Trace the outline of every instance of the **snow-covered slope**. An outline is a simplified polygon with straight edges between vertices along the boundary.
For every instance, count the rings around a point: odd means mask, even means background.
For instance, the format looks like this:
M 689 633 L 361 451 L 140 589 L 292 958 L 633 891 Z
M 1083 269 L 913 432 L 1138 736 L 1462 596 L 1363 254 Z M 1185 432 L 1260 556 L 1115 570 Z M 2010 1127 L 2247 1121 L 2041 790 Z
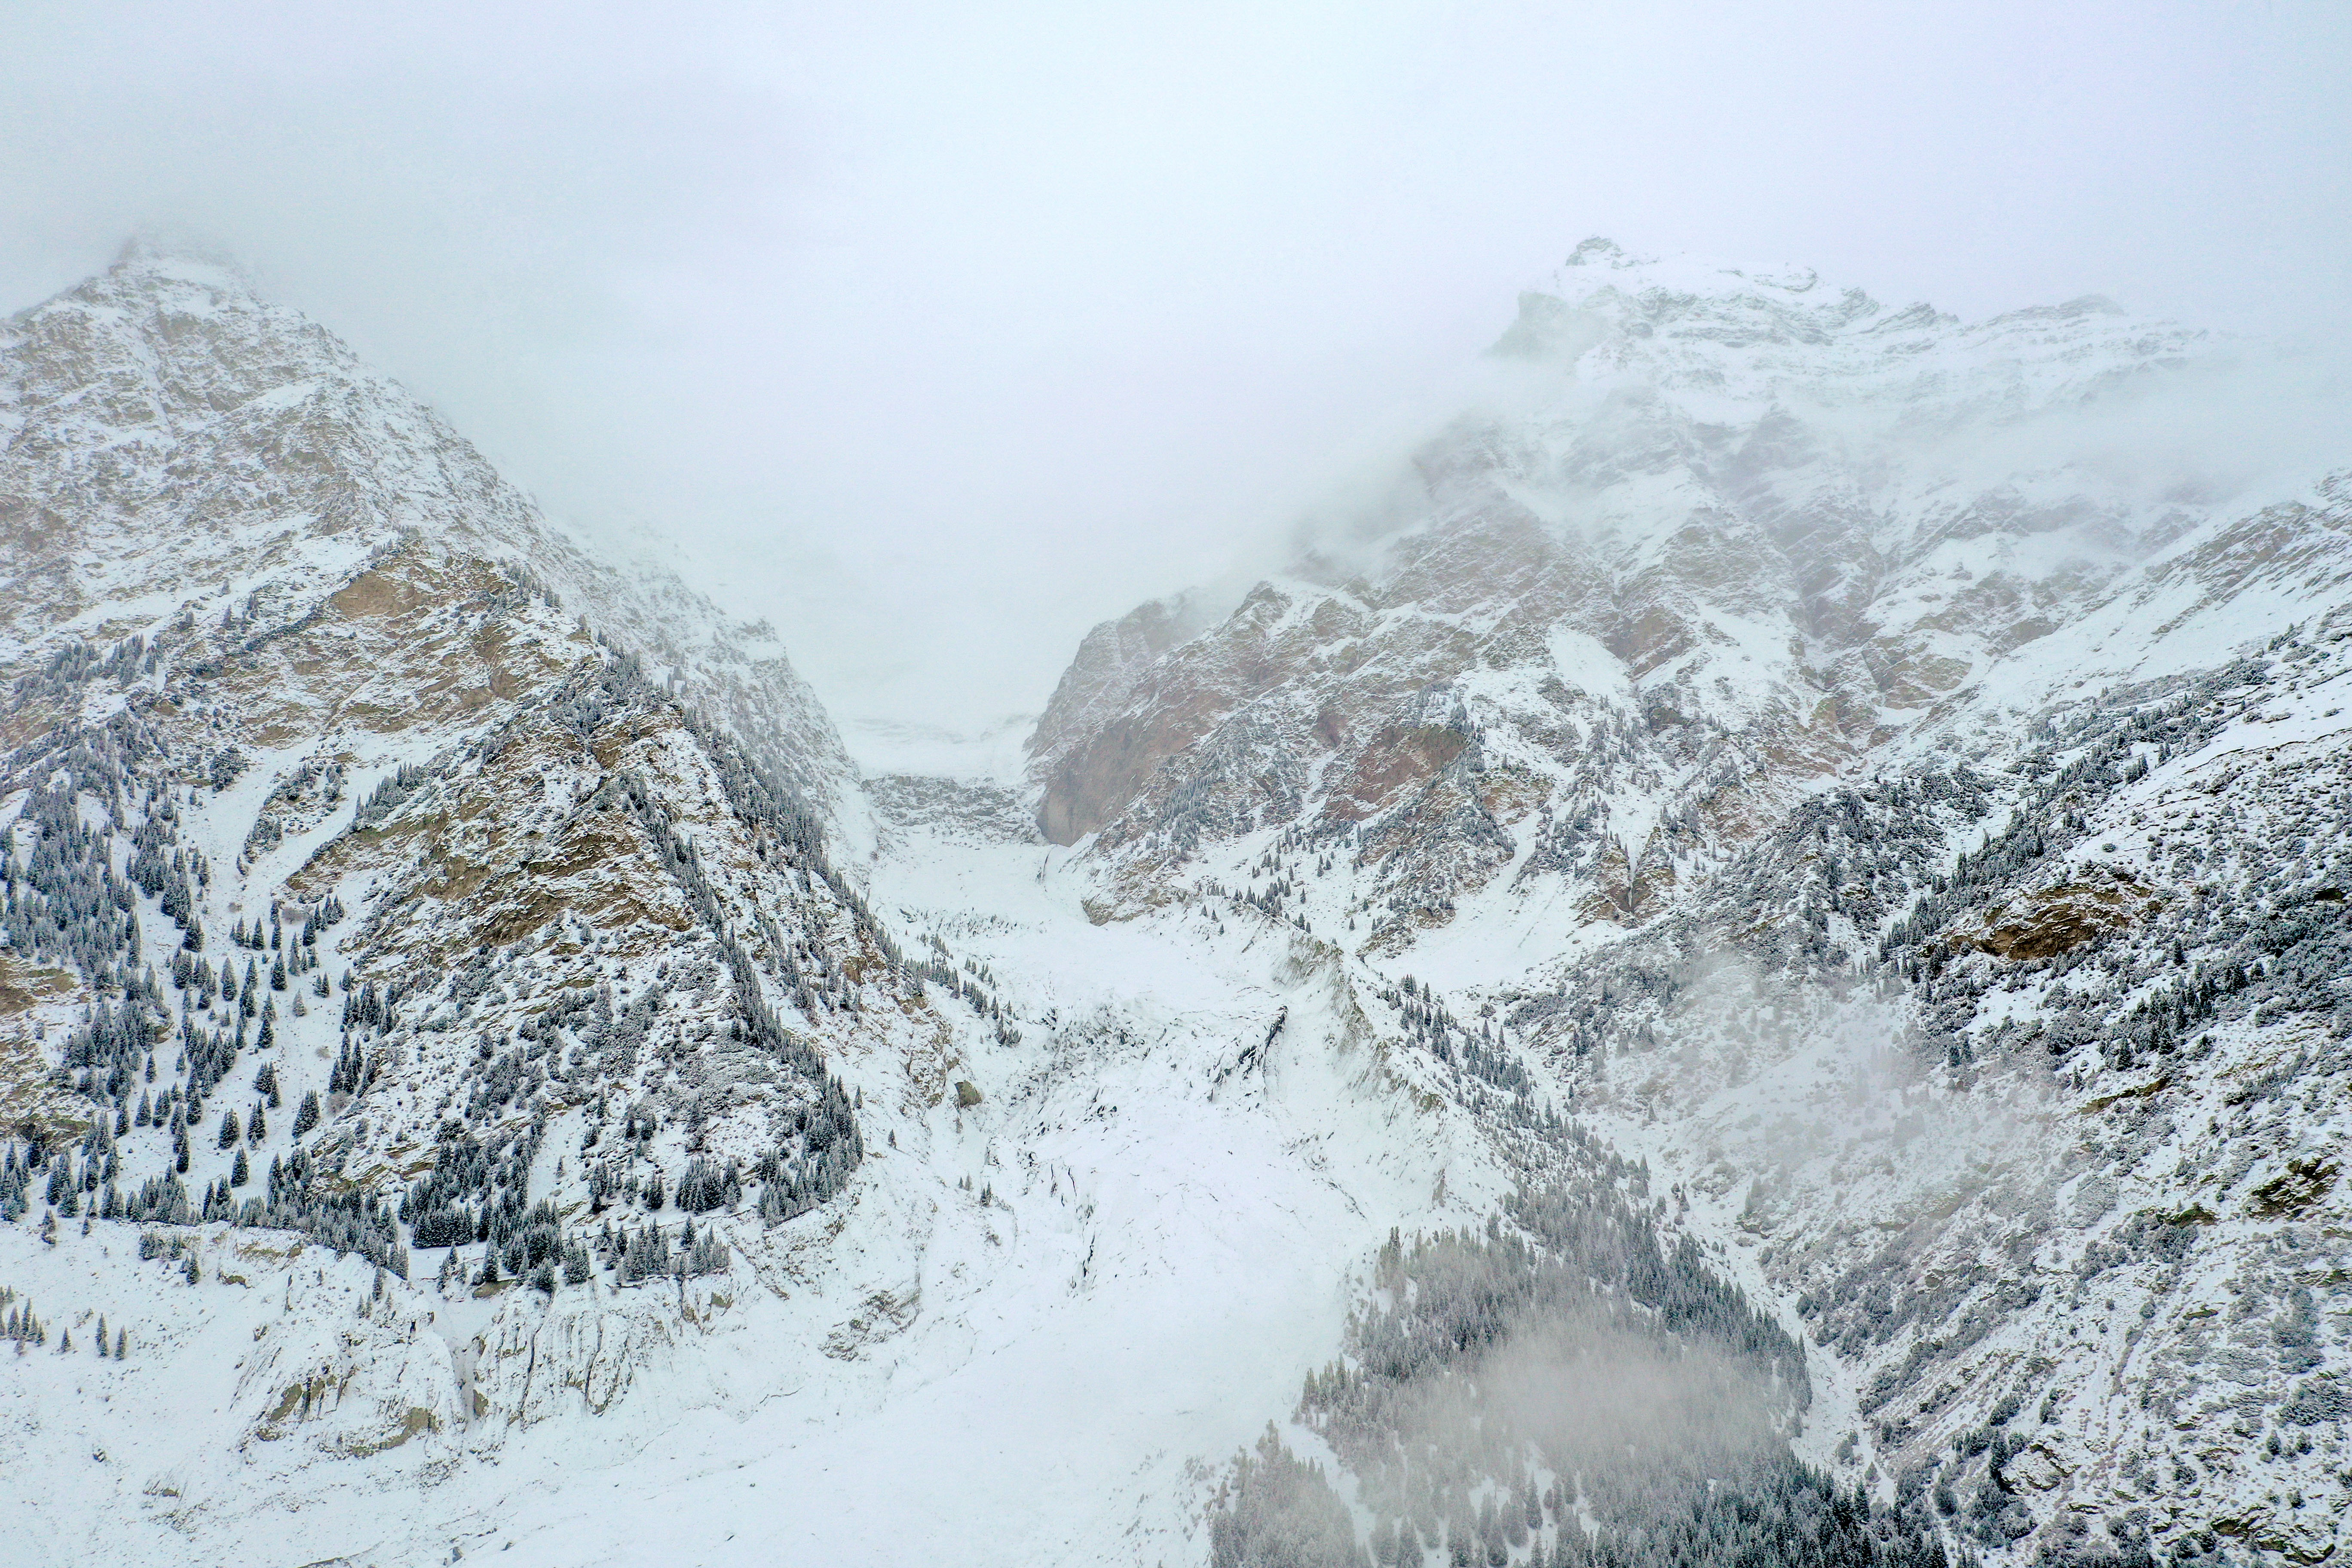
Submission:
M 2332 1550 L 2347 1507 L 2340 1390 L 2352 1386 L 2339 1170 L 2352 1052 L 2352 922 L 2345 914 L 2352 614 L 2338 610 L 2214 672 L 2160 680 L 2061 708 L 2008 748 L 1961 752 L 1819 796 L 1726 870 L 1693 905 L 1616 947 L 1497 994 L 1592 1123 L 1649 1155 L 1772 1292 L 1793 1302 L 1844 1374 L 1854 1402 L 1837 1427 L 1895 1489 L 1986 1546 L 2096 1553 L 2148 1540 L 2173 1554 L 2241 1546 L 2314 1562 Z

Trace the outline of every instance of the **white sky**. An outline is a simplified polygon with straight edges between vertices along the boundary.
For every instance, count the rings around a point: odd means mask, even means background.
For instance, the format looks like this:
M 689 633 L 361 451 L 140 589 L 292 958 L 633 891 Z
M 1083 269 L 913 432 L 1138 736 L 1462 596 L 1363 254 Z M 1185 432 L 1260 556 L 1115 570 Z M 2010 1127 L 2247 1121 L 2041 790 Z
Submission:
M 2352 7 L 2313 0 L 2171 3 L 1420 5 L 911 5 L 603 7 L 12 5 L 0 20 L 0 310 L 28 303 L 101 267 L 132 229 L 176 228 L 229 251 L 446 412 L 560 520 L 658 551 L 731 608 L 772 616 L 836 713 L 972 727 L 1040 706 L 1083 630 L 1138 601 L 1263 559 L 1322 487 L 1415 427 L 1511 314 L 1516 290 L 1588 235 L 1756 263 L 1799 261 L 1897 303 L 1923 298 L 1969 317 L 2087 292 L 2240 331 L 2342 333 L 2352 318 Z

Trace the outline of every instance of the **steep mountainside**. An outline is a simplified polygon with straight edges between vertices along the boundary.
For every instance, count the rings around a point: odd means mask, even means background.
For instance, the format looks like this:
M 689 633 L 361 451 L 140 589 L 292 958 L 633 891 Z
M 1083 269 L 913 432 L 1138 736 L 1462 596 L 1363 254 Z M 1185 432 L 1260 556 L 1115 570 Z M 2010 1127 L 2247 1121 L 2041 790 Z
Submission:
M 935 1103 L 960 1031 L 982 1026 L 961 1002 L 946 1016 L 834 862 L 854 777 L 824 712 L 764 629 L 732 627 L 676 582 L 627 580 L 570 546 L 432 414 L 293 312 L 257 301 L 229 273 L 207 263 L 133 251 L 108 274 L 14 319 L 0 338 L 9 443 L 0 466 L 11 562 L 0 764 L 0 1206 L 41 1249 L 127 1258 L 160 1284 L 157 1247 L 190 1281 L 280 1283 L 289 1314 L 306 1245 L 366 1263 L 365 1332 L 291 1318 L 212 1400 L 211 1446 L 196 1458 L 79 1477 L 35 1516 L 104 1476 L 119 1508 L 198 1535 L 242 1532 L 322 1458 L 383 1457 L 373 1486 L 446 1469 L 482 1424 L 608 1408 L 683 1322 L 709 1322 L 728 1279 L 782 1266 L 856 1177 L 871 1140 L 862 1089 L 839 1076 L 845 1050 L 887 1048 L 910 1105 Z M 138 1344 L 159 1373 L 190 1341 L 127 1280 L 110 1286 L 116 1353 Z M 50 1319 L 21 1305 L 18 1340 L 47 1342 Z M 56 1521 L 79 1552 L 103 1514 Z M 121 1440 L 172 1447 L 168 1425 Z M 55 1334 L 94 1341 L 87 1312 Z M 674 1300 L 620 1288 L 670 1282 Z
M 2341 1426 L 2352 1382 L 2340 1167 L 2352 1050 L 2347 692 L 2352 692 L 2352 613 L 2338 610 L 2212 672 L 2160 679 L 2061 707 L 2000 752 L 1952 749 L 1906 770 L 1819 795 L 1732 864 L 1695 900 L 1621 945 L 1503 986 L 1494 995 L 1585 1113 L 1674 1174 L 1679 1200 L 1709 1209 L 1853 1380 L 1846 1430 L 1903 1499 L 1980 1543 L 2085 1555 L 2147 1543 L 2175 1558 L 2240 1547 L 2315 1562 L 2334 1549 L 2349 1495 Z
M 2346 1510 L 2347 1213 L 2338 1183 L 2352 967 L 2342 761 L 2352 606 L 2352 481 L 2305 476 L 2191 486 L 2116 462 L 2110 436 L 2195 384 L 2219 347 L 2092 299 L 1969 326 L 1921 306 L 1896 312 L 1816 280 L 1640 261 L 1593 240 L 1535 293 L 1500 342 L 1510 401 L 1440 434 L 1360 539 L 1331 542 L 1217 618 L 1190 600 L 1150 605 L 1090 636 L 1031 743 L 1041 830 L 1082 850 L 1093 919 L 1126 922 L 1189 905 L 1310 932 L 1366 978 L 1426 999 L 1402 1021 L 1467 1092 L 1522 1088 L 1646 1163 L 1650 1190 L 1815 1347 L 1811 1451 L 1912 1517 L 1987 1554 L 2331 1554 Z M 1345 1458 L 1360 1485 L 1381 1485 L 1380 1444 Z M 1489 1452 L 1493 1484 L 1543 1487 Z

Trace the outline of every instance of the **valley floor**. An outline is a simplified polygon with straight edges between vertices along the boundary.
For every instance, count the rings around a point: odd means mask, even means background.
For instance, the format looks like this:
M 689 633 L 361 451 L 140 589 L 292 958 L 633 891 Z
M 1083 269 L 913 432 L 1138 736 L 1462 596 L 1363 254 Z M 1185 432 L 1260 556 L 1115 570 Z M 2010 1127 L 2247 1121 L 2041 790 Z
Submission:
M 205 1226 L 195 1240 L 201 1284 L 183 1284 L 180 1260 L 138 1258 L 138 1228 L 106 1221 L 41 1242 L 31 1221 L 0 1228 L 0 1279 L 56 1328 L 0 1382 L 0 1415 L 24 1511 L 9 1525 L 11 1563 L 424 1562 L 496 1552 L 512 1564 L 963 1562 L 1012 1564 L 1197 1561 L 1208 1472 L 1291 1406 L 1303 1373 L 1334 1352 L 1353 1272 L 1392 1226 L 1432 1222 L 1443 1171 L 1461 1199 L 1492 1184 L 1465 1128 L 1418 1142 L 1393 1135 L 1406 1105 L 1327 1019 L 1328 979 L 1273 931 L 1213 944 L 1151 921 L 1091 926 L 1033 848 L 982 845 L 876 870 L 875 901 L 928 921 L 974 906 L 1004 912 L 953 921 L 956 949 L 989 962 L 1034 1025 L 1018 1046 L 980 1045 L 963 1068 L 981 1102 L 925 1104 L 875 1058 L 837 1064 L 869 1108 L 871 1152 L 845 1216 L 823 1210 L 764 1236 L 754 1216 L 721 1226 L 738 1251 L 733 1272 L 677 1286 L 511 1288 L 486 1300 L 429 1283 L 431 1254 L 376 1302 L 370 1266 L 259 1233 Z M 598 1342 L 624 1344 L 619 1403 L 589 1415 Z M 339 1385 L 309 1417 L 276 1408 L 314 1358 Z M 99 1360 L 87 1347 L 99 1311 L 131 1335 L 127 1361 Z M 581 1382 L 554 1399 L 512 1396 L 517 1350 L 540 1379 Z M 1286 1047 L 1253 1069 L 1234 1062 L 1286 1006 Z M 430 1412 L 433 1427 L 399 1434 L 408 1409 Z M 840 1226 L 822 1248 L 799 1233 Z

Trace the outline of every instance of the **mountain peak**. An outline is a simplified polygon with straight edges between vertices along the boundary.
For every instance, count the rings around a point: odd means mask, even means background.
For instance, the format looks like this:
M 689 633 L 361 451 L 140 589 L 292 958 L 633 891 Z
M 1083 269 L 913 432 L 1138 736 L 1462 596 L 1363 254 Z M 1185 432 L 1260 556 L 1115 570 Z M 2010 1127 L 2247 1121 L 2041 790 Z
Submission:
M 234 584 L 235 596 L 280 607 L 313 605 L 411 536 L 522 570 L 780 766 L 828 814 L 837 807 L 852 769 L 827 717 L 792 668 L 770 626 L 735 626 L 667 570 L 594 558 L 548 526 L 536 507 L 425 402 L 365 363 L 327 328 L 256 291 L 244 267 L 195 243 L 144 233 L 126 242 L 109 268 L 14 317 L 0 342 L 0 405 L 15 423 L 0 456 L 0 500 L 16 506 L 0 504 L 0 553 L 35 566 L 0 603 L 0 681 L 16 677 L 81 642 L 163 636 L 196 611 L 206 584 Z
M 1558 268 L 1520 295 L 1518 319 L 1494 347 L 1503 356 L 1571 363 L 1592 349 L 1613 343 L 1625 350 L 1647 340 L 1694 347 L 1708 357 L 1765 342 L 1822 343 L 1841 331 L 1878 320 L 1885 313 L 1878 301 L 1859 288 L 1832 289 L 1811 268 L 1789 265 L 1746 268 L 1688 254 L 1661 256 L 1635 253 L 1601 236 L 1581 241 Z
M 1836 401 L 1871 400 L 1906 405 L 1917 395 L 1955 405 L 2024 395 L 2042 402 L 2069 402 L 2107 375 L 2190 354 L 2207 335 L 2138 315 L 2102 296 L 2086 295 L 1969 321 L 1923 302 L 1892 310 L 1865 289 L 1832 281 L 1809 266 L 1737 266 L 1693 254 L 1643 255 L 1602 237 L 1580 242 L 1562 262 L 1520 294 L 1517 319 L 1493 344 L 1496 355 L 1575 369 L 1579 382 L 1626 374 L 1645 384 L 1767 403 L 1800 384 Z
M 1735 267 L 1718 260 L 1685 253 L 1664 257 L 1631 252 L 1610 238 L 1596 236 L 1580 242 L 1542 287 L 1570 300 L 1608 289 L 1636 293 L 1660 289 L 1698 295 L 1736 295 L 1804 296 L 1819 289 L 1822 280 L 1816 269 L 1791 264 L 1762 268 Z
M 193 284 L 221 291 L 251 297 L 255 292 L 249 270 L 232 254 L 191 237 L 142 230 L 126 239 L 103 276 L 110 281 L 132 283 L 152 282 Z
M 1614 241 L 1604 237 L 1593 236 L 1580 243 L 1562 265 L 1569 267 L 1603 267 L 1621 269 L 1644 265 L 1652 258 L 1632 256 Z

